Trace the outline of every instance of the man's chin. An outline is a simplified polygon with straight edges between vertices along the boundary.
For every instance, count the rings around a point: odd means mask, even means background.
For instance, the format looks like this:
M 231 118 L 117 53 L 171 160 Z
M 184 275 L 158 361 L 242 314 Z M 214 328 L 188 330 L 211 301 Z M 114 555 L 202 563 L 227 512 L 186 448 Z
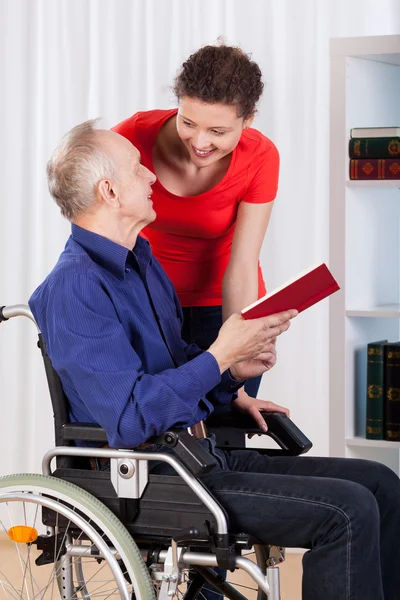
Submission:
M 156 211 L 152 208 L 147 219 L 146 226 L 149 224 L 151 224 L 156 219 L 157 215 Z

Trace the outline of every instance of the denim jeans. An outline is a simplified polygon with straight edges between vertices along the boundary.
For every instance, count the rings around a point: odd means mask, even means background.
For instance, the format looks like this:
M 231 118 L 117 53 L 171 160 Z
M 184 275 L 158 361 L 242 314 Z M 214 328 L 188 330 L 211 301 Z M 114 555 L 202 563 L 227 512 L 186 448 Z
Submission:
M 182 338 L 189 344 L 194 343 L 202 349 L 207 350 L 217 337 L 222 324 L 222 306 L 206 306 L 202 307 L 183 307 L 184 322 L 182 330 Z M 261 376 L 246 381 L 244 387 L 246 392 L 252 397 L 256 397 L 257 395 L 261 380 Z
M 218 465 L 201 479 L 229 514 L 231 532 L 245 532 L 268 544 L 308 549 L 303 558 L 303 600 L 398 600 L 400 593 L 400 480 L 393 471 L 376 462 L 354 459 L 307 457 L 269 457 L 256 451 L 244 450 L 226 452 L 216 449 L 212 436 L 201 442 L 216 459 Z M 152 468 L 154 472 L 171 474 L 171 467 L 159 463 Z

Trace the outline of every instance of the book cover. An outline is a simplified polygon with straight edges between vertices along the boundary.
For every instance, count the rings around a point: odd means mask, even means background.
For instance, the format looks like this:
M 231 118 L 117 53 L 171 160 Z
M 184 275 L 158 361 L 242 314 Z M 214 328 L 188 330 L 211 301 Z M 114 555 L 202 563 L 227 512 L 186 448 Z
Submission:
M 400 179 L 400 157 L 397 159 L 379 159 L 375 158 L 367 159 L 350 159 L 349 166 L 349 172 L 350 180 L 367 180 L 390 179 Z
M 353 138 L 382 137 L 396 137 L 400 136 L 400 126 L 390 126 L 388 127 L 370 127 L 352 128 L 350 131 L 350 136 Z
M 242 310 L 241 313 L 245 319 L 249 319 L 263 317 L 290 309 L 296 309 L 299 313 L 340 289 L 325 263 L 321 264 L 310 268 L 285 284 L 285 285 L 278 288 Z
M 391 441 L 400 441 L 400 341 L 398 342 L 388 343 L 384 344 L 384 383 L 385 405 L 385 439 Z
M 400 137 L 384 137 L 380 138 L 351 138 L 349 141 L 349 158 L 393 158 L 400 157 Z
M 366 439 L 384 440 L 384 345 L 388 340 L 381 340 L 374 342 L 368 343 L 367 348 L 367 387 L 366 410 Z

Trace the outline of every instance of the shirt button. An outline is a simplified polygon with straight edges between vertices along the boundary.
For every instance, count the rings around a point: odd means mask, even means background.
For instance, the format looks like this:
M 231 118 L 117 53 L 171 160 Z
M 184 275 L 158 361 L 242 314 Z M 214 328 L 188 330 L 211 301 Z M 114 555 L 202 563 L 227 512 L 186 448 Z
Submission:
M 130 269 L 129 268 L 125 268 L 125 272 L 128 273 L 130 272 Z

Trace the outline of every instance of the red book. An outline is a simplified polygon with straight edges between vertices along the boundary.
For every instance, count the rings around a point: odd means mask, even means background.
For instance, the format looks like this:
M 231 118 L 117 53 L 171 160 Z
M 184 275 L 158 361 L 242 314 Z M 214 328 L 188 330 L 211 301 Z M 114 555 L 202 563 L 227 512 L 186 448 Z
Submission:
M 241 312 L 245 319 L 249 319 L 263 317 L 291 309 L 296 309 L 299 313 L 327 297 L 340 289 L 325 263 L 323 263 L 307 270 L 288 282 L 283 286 L 266 295 L 244 309 Z
M 400 179 L 400 158 L 366 158 L 364 159 L 351 159 L 349 165 L 349 175 L 351 180 L 367 180 L 390 179 Z

